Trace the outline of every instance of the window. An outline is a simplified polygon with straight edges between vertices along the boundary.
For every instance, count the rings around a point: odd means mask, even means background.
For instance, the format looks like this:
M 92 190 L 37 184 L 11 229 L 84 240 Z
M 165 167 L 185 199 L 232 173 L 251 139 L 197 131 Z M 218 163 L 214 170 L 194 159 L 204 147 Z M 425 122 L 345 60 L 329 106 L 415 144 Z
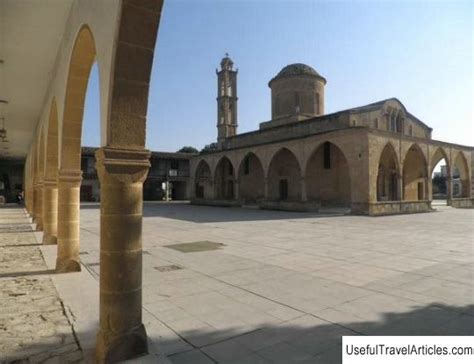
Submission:
M 374 126 L 377 130 L 379 127 L 379 122 L 377 117 L 374 122 Z
M 324 145 L 323 155 L 324 159 L 324 169 L 330 169 L 331 167 L 330 144 L 329 142 L 326 142 Z
M 320 112 L 320 97 L 319 93 L 316 93 L 316 114 L 318 114 L 319 116 Z
M 411 124 L 409 127 L 409 135 L 412 136 L 413 136 L 413 127 Z
M 179 161 L 175 160 L 171 160 L 170 165 L 170 169 L 174 170 L 178 170 L 179 168 Z
M 245 161 L 244 162 L 244 174 L 247 175 L 249 174 L 250 170 L 250 162 L 249 157 L 246 157 Z

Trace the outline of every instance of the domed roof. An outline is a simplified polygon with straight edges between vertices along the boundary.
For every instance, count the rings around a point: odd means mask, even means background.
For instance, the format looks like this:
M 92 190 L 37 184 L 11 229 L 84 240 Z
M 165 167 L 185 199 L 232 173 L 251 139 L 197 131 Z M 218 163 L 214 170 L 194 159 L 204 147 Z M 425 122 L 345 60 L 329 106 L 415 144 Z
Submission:
M 322 79 L 325 84 L 327 80 L 319 74 L 315 69 L 308 65 L 301 63 L 295 63 L 286 66 L 283 68 L 281 70 L 275 77 L 270 80 L 269 85 L 275 80 L 288 77 L 299 76 L 303 76 L 301 75 L 316 77 Z

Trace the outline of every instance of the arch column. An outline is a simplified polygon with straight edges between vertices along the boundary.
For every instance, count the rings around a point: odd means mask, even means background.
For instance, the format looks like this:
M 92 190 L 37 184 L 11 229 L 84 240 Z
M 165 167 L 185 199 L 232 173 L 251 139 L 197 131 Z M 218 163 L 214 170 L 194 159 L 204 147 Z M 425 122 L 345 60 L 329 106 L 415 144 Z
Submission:
M 104 147 L 96 152 L 96 165 L 101 186 L 100 255 L 100 328 L 97 339 L 96 354 L 99 363 L 128 359 L 147 352 L 147 337 L 145 328 L 142 322 L 142 227 L 143 187 L 150 165 L 150 152 L 142 150 L 130 150 Z
M 35 198 L 34 207 L 34 221 L 36 224 L 36 231 L 42 231 L 43 229 L 42 209 L 43 191 L 43 185 L 42 181 L 38 182 L 34 185 L 34 200 Z
M 234 181 L 234 198 L 235 200 L 239 200 L 240 196 L 239 194 L 240 192 L 240 182 L 238 178 L 235 178 Z
M 45 244 L 57 244 L 57 239 L 58 197 L 58 191 L 57 184 L 56 180 L 44 180 L 43 199 L 43 221 L 44 231 L 42 243 Z
M 300 180 L 301 186 L 301 200 L 302 202 L 306 202 L 307 200 L 306 183 L 306 179 L 303 175 L 303 177 L 301 177 L 301 182 Z
M 453 190 L 452 177 L 451 175 L 446 178 L 447 190 L 447 205 L 451 205 L 451 201 L 453 198 Z
M 82 177 L 82 170 L 68 170 L 60 169 L 58 176 L 58 206 L 57 235 L 58 251 L 56 265 L 56 272 L 67 272 L 80 271 L 79 247 L 80 243 L 79 237 L 80 233 L 80 188 Z
M 403 192 L 404 188 L 403 183 L 403 176 L 400 174 L 398 174 L 397 177 L 397 198 L 400 202 L 401 201 L 404 199 Z
M 270 178 L 266 177 L 264 179 L 264 200 L 268 200 L 269 196 L 269 179 Z

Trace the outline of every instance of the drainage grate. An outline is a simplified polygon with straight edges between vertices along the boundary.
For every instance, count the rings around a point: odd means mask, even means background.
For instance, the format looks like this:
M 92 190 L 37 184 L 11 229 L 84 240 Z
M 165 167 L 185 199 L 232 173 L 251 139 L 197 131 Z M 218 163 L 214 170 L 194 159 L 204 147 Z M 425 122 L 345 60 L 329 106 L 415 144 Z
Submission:
M 183 267 L 176 265 L 168 265 L 164 266 L 158 266 L 153 268 L 160 272 L 167 272 L 172 271 L 179 270 L 183 269 Z
M 197 241 L 199 242 L 184 243 L 178 244 L 168 245 L 164 246 L 171 249 L 177 250 L 184 253 L 199 252 L 217 250 L 223 247 L 225 244 L 208 241 Z

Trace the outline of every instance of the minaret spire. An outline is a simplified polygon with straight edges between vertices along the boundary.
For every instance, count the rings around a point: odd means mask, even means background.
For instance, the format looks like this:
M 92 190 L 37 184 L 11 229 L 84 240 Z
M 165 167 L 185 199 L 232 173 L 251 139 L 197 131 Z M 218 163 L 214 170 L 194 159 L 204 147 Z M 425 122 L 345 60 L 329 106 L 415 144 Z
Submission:
M 218 79 L 218 91 L 217 102 L 218 110 L 217 114 L 218 144 L 221 147 L 226 138 L 236 135 L 238 126 L 237 121 L 237 74 L 238 70 L 233 70 L 233 62 L 230 58 L 228 53 L 225 53 L 225 57 L 220 61 L 221 69 L 216 71 Z

